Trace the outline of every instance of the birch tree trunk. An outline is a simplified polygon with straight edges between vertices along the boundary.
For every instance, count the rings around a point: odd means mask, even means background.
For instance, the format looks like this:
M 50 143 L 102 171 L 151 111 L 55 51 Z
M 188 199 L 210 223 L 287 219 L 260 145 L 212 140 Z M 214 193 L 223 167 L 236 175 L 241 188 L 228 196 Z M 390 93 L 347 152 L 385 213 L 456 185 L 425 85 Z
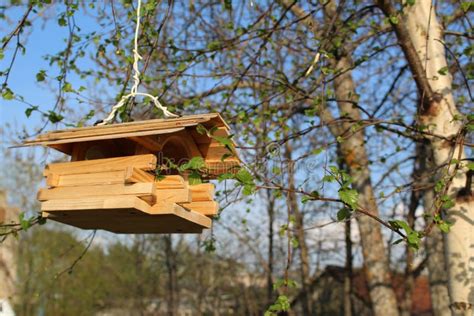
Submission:
M 358 216 L 357 220 L 361 237 L 362 250 L 364 261 L 364 267 L 374 314 L 378 316 L 398 316 L 397 300 L 391 282 L 391 276 L 388 259 L 380 226 L 367 216 Z M 369 162 L 365 145 L 365 134 L 362 130 L 341 143 L 339 148 L 344 163 L 347 167 L 350 175 L 353 179 L 353 187 L 359 194 L 358 204 L 376 216 L 380 216 L 372 186 L 369 167 Z M 361 119 L 360 110 L 353 105 L 356 98 L 355 84 L 350 70 L 353 64 L 351 58 L 342 51 L 337 57 L 329 60 L 331 68 L 338 72 L 342 72 L 334 81 L 334 86 L 339 112 L 356 122 Z M 308 17 L 306 12 L 292 2 L 281 0 L 282 5 L 290 8 L 294 15 L 303 19 L 309 29 L 317 34 L 316 26 L 317 22 Z M 342 23 L 337 17 L 336 1 L 329 1 L 324 7 L 325 20 L 328 25 Z M 340 125 L 332 124 L 328 126 L 335 138 L 343 135 L 345 130 L 350 130 L 351 123 L 344 123 Z M 330 110 L 322 106 L 319 113 L 320 119 L 326 123 L 334 121 Z
M 18 244 L 16 238 L 10 236 L 0 244 L 0 299 L 7 299 L 11 304 L 14 298 L 15 292 L 16 272 L 17 268 L 16 263 L 16 251 Z M 7 206 L 6 195 L 5 191 L 0 191 L 0 222 L 9 223 L 17 222 L 18 214 L 18 209 Z
M 299 208 L 297 197 L 295 191 L 295 184 L 294 163 L 292 159 L 292 147 L 288 141 L 285 145 L 285 157 L 288 163 L 288 186 L 290 190 L 288 194 L 288 199 L 287 204 L 290 209 L 290 213 L 294 214 L 295 218 L 295 233 L 299 243 L 300 267 L 301 280 L 302 284 L 301 299 L 303 315 L 312 315 L 312 304 L 310 288 L 310 278 L 309 261 L 308 248 L 305 235 L 303 221 L 303 215 Z
M 447 265 L 449 290 L 452 308 L 456 315 L 472 315 L 474 300 L 474 227 L 473 223 L 474 215 L 474 200 L 467 180 L 467 171 L 464 167 L 455 171 L 455 164 L 451 164 L 452 159 L 465 159 L 462 145 L 452 142 L 458 139 L 462 129 L 462 123 L 459 119 L 460 115 L 456 107 L 452 93 L 452 79 L 450 74 L 440 75 L 439 70 L 448 68 L 443 43 L 443 30 L 436 17 L 435 8 L 430 1 L 416 1 L 414 5 L 407 5 L 404 14 L 404 22 L 393 25 L 400 44 L 408 61 L 418 87 L 421 100 L 419 108 L 419 119 L 422 124 L 429 127 L 432 133 L 443 137 L 429 137 L 430 145 L 433 152 L 434 163 L 438 170 L 438 181 L 444 181 L 449 187 L 448 194 L 456 204 L 447 211 L 447 219 L 454 224 L 446 237 L 445 254 Z M 398 14 L 389 1 L 378 1 L 386 15 L 391 16 Z M 455 173 L 451 183 L 445 180 Z
M 367 216 L 358 216 L 357 220 L 359 227 L 365 271 L 372 303 L 374 314 L 387 316 L 399 314 L 397 306 L 396 296 L 391 283 L 391 276 L 388 259 L 380 226 Z M 360 131 L 342 142 L 340 148 L 344 161 L 353 180 L 353 186 L 359 194 L 359 205 L 374 215 L 379 217 L 379 212 L 373 190 L 370 176 L 369 163 L 365 146 L 365 132 Z M 335 94 L 338 104 L 340 113 L 346 113 L 348 117 L 356 122 L 361 119 L 360 111 L 352 103 L 344 100 L 351 100 L 356 97 L 355 85 L 349 70 L 334 80 Z M 340 58 L 334 66 L 337 71 L 350 69 L 352 64 L 349 57 L 345 56 Z

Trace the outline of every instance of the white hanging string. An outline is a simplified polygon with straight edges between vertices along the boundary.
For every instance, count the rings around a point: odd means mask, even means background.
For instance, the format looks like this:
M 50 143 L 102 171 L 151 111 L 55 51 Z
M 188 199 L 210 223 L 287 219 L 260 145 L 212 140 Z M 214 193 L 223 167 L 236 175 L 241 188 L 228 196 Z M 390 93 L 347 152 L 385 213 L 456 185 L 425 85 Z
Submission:
M 142 57 L 138 51 L 138 41 L 140 25 L 141 0 L 138 0 L 136 15 L 137 16 L 135 32 L 134 39 L 134 47 L 133 52 L 134 56 L 133 71 L 133 77 L 134 83 L 129 94 L 124 95 L 121 99 L 112 109 L 110 113 L 102 122 L 96 125 L 103 125 L 110 124 L 114 119 L 116 115 L 118 110 L 124 106 L 129 98 L 133 98 L 137 96 L 141 96 L 148 97 L 152 100 L 156 108 L 160 109 L 163 113 L 166 118 L 171 117 L 180 117 L 167 110 L 167 107 L 163 106 L 159 101 L 157 97 L 147 93 L 138 92 L 138 87 L 140 83 L 140 72 L 138 68 L 138 64 Z

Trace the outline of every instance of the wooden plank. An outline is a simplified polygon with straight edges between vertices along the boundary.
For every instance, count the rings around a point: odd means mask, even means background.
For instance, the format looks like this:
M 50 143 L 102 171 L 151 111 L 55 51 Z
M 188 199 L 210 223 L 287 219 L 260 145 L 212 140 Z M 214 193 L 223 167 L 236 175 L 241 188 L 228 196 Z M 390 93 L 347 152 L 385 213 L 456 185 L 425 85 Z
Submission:
M 190 203 L 179 203 L 179 206 L 180 205 L 187 209 L 204 215 L 209 216 L 217 215 L 218 213 L 219 206 L 217 202 L 213 201 L 204 201 L 194 202 L 194 201 Z
M 123 179 L 125 183 L 131 183 L 150 182 L 155 182 L 155 175 L 140 169 L 133 167 L 127 167 L 125 171 L 124 177 Z
M 73 199 L 62 199 L 45 201 L 41 203 L 41 211 L 46 212 L 72 211 L 83 210 L 106 210 L 135 209 L 145 213 L 149 213 L 150 205 L 135 196 L 114 196 L 112 197 L 92 197 Z
M 50 164 L 46 166 L 44 173 L 46 176 L 50 173 L 54 173 L 62 175 L 69 174 L 77 174 L 124 170 L 126 167 L 130 166 L 141 169 L 148 170 L 156 170 L 157 159 L 155 155 L 148 154 L 146 155 L 141 155 L 111 158 L 93 160 L 70 162 Z
M 66 174 L 60 175 L 53 173 L 48 173 L 46 183 L 49 187 L 58 187 L 81 186 L 94 185 L 105 184 L 103 185 L 112 184 L 124 184 L 125 182 L 124 178 L 125 174 L 125 170 L 120 170 L 116 171 L 112 171 L 92 173 L 76 174 Z
M 116 196 L 131 195 L 140 197 L 152 203 L 156 198 L 156 187 L 154 183 L 136 183 L 126 185 L 122 184 L 100 185 L 65 187 L 59 187 L 48 189 L 40 189 L 38 193 L 38 201 L 57 200 L 70 199 L 100 196 Z
M 202 229 L 211 227 L 212 221 L 204 215 L 195 212 L 189 211 L 176 204 L 172 204 L 165 207 L 159 205 L 151 207 L 142 201 L 135 197 L 125 197 L 92 197 L 83 199 L 57 200 L 47 201 L 42 203 L 43 216 L 62 223 L 85 229 L 103 229 L 118 233 L 200 233 Z
M 167 176 L 163 176 L 156 178 L 155 182 L 157 189 L 176 189 L 187 188 L 187 185 L 183 177 L 179 175 L 165 175 Z
M 136 124 L 130 124 L 126 123 L 122 124 L 115 124 L 111 126 L 101 126 L 89 127 L 52 132 L 38 136 L 34 141 L 56 141 L 69 139 L 69 140 L 87 137 L 97 137 L 128 134 L 130 135 L 127 137 L 138 136 L 153 135 L 148 133 L 149 132 L 155 131 L 156 134 L 160 134 L 160 130 L 173 129 L 180 128 L 188 126 L 192 126 L 209 121 L 210 118 L 202 117 L 190 117 L 186 118 L 180 119 L 157 120 L 159 121 L 151 120 L 143 122 L 136 122 Z
M 223 161 L 219 160 L 205 160 L 206 168 L 209 174 L 209 179 L 215 179 L 218 175 L 226 173 L 234 173 L 238 172 L 240 166 L 240 162 L 237 158 L 233 157 L 229 157 Z
M 225 156 L 232 155 L 234 155 L 227 158 L 226 159 L 226 160 L 235 156 L 236 156 L 236 154 L 234 150 L 230 150 L 225 146 L 214 140 L 211 143 L 199 145 L 199 149 L 202 154 L 203 157 L 207 160 L 220 160 Z
M 139 216 L 135 215 L 128 215 L 125 210 L 119 213 L 103 214 L 94 211 L 84 215 L 83 212 L 76 212 L 80 214 L 71 216 L 71 212 L 56 212 L 48 219 L 83 229 L 100 229 L 119 234 L 174 234 L 172 233 L 187 234 L 189 233 L 196 234 L 202 233 L 202 230 L 210 227 L 198 224 L 189 219 L 180 217 L 174 214 L 150 215 Z
M 164 204 L 172 202 L 172 203 L 185 202 L 191 202 L 192 198 L 191 191 L 187 188 L 183 189 L 157 189 L 156 192 L 156 203 L 159 203 Z
M 178 132 L 170 134 L 162 135 L 159 137 L 158 141 L 161 145 L 163 151 L 165 151 L 166 146 L 169 152 L 169 145 L 179 144 L 179 147 L 183 147 L 186 151 L 187 157 L 181 157 L 179 158 L 189 159 L 193 157 L 197 157 L 202 156 L 192 136 L 188 132 L 187 130 L 183 130 Z
M 60 175 L 56 174 L 53 174 L 51 173 L 47 175 L 46 184 L 49 187 L 55 187 L 59 186 L 60 179 Z
M 144 126 L 159 126 L 165 124 L 172 123 L 176 124 L 177 123 L 192 121 L 208 121 L 217 118 L 216 125 L 221 126 L 223 125 L 224 121 L 219 113 L 209 113 L 203 114 L 188 115 L 177 118 L 157 119 L 150 120 L 129 122 L 110 125 L 101 125 L 84 127 L 68 129 L 52 131 L 48 133 L 40 135 L 40 136 L 44 137 L 51 134 L 63 134 L 66 132 L 81 132 L 86 131 L 109 130 L 113 130 L 118 127 L 133 127 L 138 130 Z M 218 123 L 220 121 L 223 123 Z
M 192 202 L 203 201 L 212 201 L 214 197 L 214 192 L 215 186 L 211 183 L 201 183 L 203 184 L 194 185 L 190 185 L 189 188 L 191 192 L 192 198 Z
M 199 224 L 208 228 L 212 225 L 212 220 L 202 214 L 198 212 L 186 210 L 185 208 L 177 204 L 173 204 L 170 208 L 169 206 L 164 207 L 158 203 L 157 205 L 153 206 L 149 209 L 150 214 L 157 215 L 174 214 L 178 216 L 194 222 Z

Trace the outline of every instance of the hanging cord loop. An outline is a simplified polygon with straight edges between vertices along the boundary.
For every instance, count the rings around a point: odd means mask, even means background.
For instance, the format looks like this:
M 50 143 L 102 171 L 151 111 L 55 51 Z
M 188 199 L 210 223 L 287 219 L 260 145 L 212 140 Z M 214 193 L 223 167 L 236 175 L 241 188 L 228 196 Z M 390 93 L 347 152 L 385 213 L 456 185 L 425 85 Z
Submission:
M 156 108 L 160 109 L 163 113 L 166 118 L 173 117 L 180 117 L 167 110 L 167 107 L 163 106 L 160 102 L 157 97 L 147 93 L 138 92 L 138 88 L 140 83 L 140 72 L 138 68 L 138 64 L 142 57 L 138 51 L 138 41 L 140 25 L 141 0 L 138 0 L 137 8 L 136 13 L 137 18 L 134 39 L 134 46 L 133 53 L 134 57 L 133 68 L 133 77 L 134 83 L 129 94 L 124 95 L 117 104 L 113 106 L 112 110 L 108 116 L 102 122 L 96 125 L 103 125 L 110 124 L 114 119 L 116 115 L 118 110 L 122 108 L 126 103 L 129 98 L 133 98 L 137 96 L 141 96 L 148 97 L 152 100 Z

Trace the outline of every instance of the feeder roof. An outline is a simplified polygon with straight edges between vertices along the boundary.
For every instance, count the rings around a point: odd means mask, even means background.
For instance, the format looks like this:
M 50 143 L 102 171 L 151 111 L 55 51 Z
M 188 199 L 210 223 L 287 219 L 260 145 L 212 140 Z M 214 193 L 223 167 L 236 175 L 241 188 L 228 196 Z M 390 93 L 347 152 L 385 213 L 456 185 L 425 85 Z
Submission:
M 157 119 L 109 125 L 85 127 L 52 131 L 38 136 L 34 139 L 24 141 L 19 147 L 40 145 L 54 148 L 67 154 L 71 154 L 70 147 L 61 145 L 75 143 L 116 139 L 174 133 L 183 130 L 188 127 L 194 127 L 201 124 L 207 128 L 216 127 L 223 127 L 227 132 L 230 128 L 218 112 L 206 114 L 188 115 L 177 118 L 163 119 Z M 204 134 L 203 137 L 208 137 Z

